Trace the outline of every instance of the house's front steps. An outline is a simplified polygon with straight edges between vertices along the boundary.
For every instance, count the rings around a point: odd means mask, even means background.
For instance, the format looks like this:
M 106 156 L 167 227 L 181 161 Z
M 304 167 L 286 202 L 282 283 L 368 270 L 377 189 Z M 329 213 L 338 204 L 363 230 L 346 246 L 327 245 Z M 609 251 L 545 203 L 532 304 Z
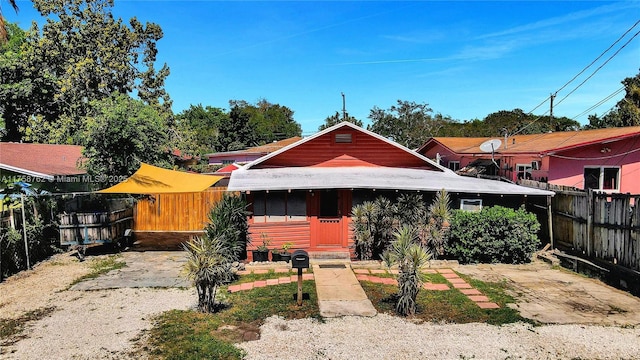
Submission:
M 351 259 L 351 253 L 347 250 L 334 250 L 328 251 L 320 250 L 322 251 L 314 250 L 308 251 L 310 261 L 317 260 L 327 261 L 330 260 L 336 260 L 340 262 L 349 262 Z

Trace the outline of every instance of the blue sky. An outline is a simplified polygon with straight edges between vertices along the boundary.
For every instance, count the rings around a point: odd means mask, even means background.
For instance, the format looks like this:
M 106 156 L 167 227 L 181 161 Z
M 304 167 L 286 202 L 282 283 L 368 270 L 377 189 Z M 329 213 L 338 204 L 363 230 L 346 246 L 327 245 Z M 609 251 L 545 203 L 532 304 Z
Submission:
M 116 0 L 112 13 L 125 19 L 133 17 L 160 24 L 165 36 L 158 44 L 160 64 L 166 62 L 172 71 L 165 86 L 174 102 L 173 109 L 176 114 L 194 104 L 226 108 L 230 99 L 255 102 L 263 98 L 292 109 L 305 134 L 315 132 L 328 116 L 342 109 L 341 92 L 345 94 L 348 113 L 368 123 L 367 115 L 374 106 L 386 109 L 400 100 L 428 103 L 433 110 L 458 120 L 481 119 L 493 112 L 518 108 L 529 112 L 586 67 L 640 19 L 640 2 L 584 1 L 411 1 L 407 2 L 361 1 L 224 1 Z M 640 70 L 640 38 L 639 34 L 583 85 L 554 107 L 554 115 L 573 118 L 618 90 L 624 78 L 636 75 Z M 557 103 L 589 76 L 640 30 L 640 23 L 599 60 L 557 95 Z M 17 15 L 6 3 L 2 4 L 5 17 L 27 29 L 32 20 L 42 21 L 30 1 L 18 0 L 20 10 Z M 623 91 L 589 113 L 603 114 L 624 96 Z M 532 113 L 540 115 L 549 109 L 548 102 Z M 575 119 L 586 124 L 587 114 Z

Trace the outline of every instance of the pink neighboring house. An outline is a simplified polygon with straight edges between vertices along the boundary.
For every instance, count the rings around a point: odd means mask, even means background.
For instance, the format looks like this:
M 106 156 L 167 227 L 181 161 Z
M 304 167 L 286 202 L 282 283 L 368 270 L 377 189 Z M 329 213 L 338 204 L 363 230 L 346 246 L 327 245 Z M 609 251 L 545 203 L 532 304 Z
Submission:
M 635 127 L 613 128 L 528 135 L 518 135 L 505 138 L 466 138 L 438 137 L 432 138 L 416 151 L 429 158 L 436 159 L 441 164 L 455 171 L 465 172 L 472 168 L 489 175 L 496 175 L 515 182 L 522 178 L 548 182 L 552 184 L 576 187 L 582 189 L 590 188 L 610 193 L 627 193 L 640 194 L 640 125 Z M 501 145 L 492 153 L 480 150 L 481 144 L 493 139 L 501 140 Z

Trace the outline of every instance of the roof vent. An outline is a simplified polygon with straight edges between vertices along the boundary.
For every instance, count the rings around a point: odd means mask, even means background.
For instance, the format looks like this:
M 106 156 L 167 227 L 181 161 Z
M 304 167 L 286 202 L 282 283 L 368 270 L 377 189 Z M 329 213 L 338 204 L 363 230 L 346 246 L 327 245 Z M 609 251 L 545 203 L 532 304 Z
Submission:
M 342 134 L 335 134 L 335 143 L 352 143 L 352 134 L 350 133 L 346 133 Z

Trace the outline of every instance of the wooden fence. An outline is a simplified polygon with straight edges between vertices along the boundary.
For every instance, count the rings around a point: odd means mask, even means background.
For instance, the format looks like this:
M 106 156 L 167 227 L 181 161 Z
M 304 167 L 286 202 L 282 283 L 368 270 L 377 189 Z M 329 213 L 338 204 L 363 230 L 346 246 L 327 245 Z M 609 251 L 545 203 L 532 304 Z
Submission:
M 102 243 L 114 243 L 125 237 L 126 230 L 131 228 L 133 209 L 129 208 L 107 212 L 75 213 L 67 213 L 59 215 L 60 224 L 59 227 L 61 245 L 68 245 Z
M 209 211 L 214 204 L 221 200 L 227 188 L 211 188 L 202 192 L 167 194 L 157 194 L 141 200 L 137 201 L 134 212 L 134 232 L 157 231 L 184 232 L 191 232 L 202 231 L 207 222 L 207 218 Z
M 573 188 L 561 187 L 541 183 L 521 182 L 521 185 L 529 186 L 551 190 L 557 192 L 552 201 L 552 214 L 553 240 L 554 246 L 576 252 L 589 258 L 607 261 L 640 272 L 640 195 L 624 194 L 607 194 L 581 190 Z M 541 222 L 549 219 L 540 219 Z

